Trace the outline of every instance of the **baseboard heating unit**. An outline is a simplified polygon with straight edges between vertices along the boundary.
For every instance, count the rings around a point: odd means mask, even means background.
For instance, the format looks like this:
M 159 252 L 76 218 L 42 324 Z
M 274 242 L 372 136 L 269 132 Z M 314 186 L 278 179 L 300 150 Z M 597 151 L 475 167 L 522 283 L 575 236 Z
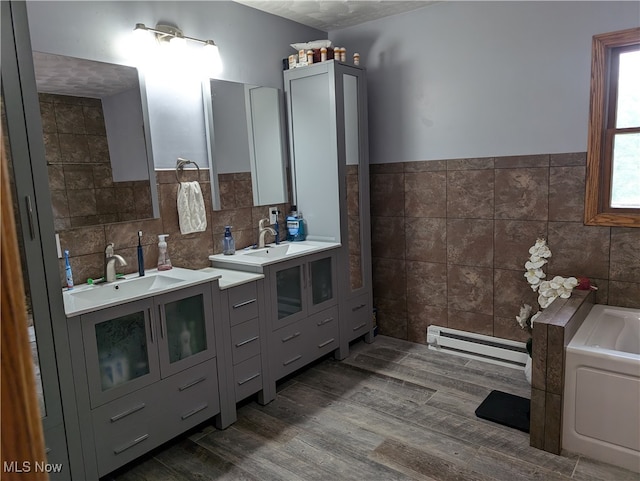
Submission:
M 525 343 L 484 335 L 441 327 L 432 325 L 427 328 L 427 343 L 429 349 L 469 358 L 520 369 L 524 367 L 528 356 Z

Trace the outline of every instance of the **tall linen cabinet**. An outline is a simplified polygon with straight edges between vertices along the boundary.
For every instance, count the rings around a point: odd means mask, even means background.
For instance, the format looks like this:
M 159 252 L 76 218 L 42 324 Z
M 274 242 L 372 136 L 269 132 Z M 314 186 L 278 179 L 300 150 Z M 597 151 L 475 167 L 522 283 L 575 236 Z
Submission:
M 287 105 L 293 203 L 304 216 L 308 240 L 340 242 L 337 266 L 340 332 L 339 347 L 335 356 L 341 359 L 348 355 L 350 341 L 364 335 L 366 343 L 373 340 L 371 253 L 366 75 L 363 68 L 332 60 L 303 67 L 284 71 L 284 83 Z

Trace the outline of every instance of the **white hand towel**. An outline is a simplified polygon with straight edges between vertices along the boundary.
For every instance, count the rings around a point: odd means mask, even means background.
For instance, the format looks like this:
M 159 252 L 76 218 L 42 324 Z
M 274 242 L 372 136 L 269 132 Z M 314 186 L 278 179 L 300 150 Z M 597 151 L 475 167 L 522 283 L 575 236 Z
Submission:
M 178 189 L 177 200 L 177 207 L 179 218 L 180 229 L 182 234 L 186 234 L 205 231 L 207 226 L 206 217 L 206 212 L 201 187 L 197 181 L 191 182 L 181 182 Z

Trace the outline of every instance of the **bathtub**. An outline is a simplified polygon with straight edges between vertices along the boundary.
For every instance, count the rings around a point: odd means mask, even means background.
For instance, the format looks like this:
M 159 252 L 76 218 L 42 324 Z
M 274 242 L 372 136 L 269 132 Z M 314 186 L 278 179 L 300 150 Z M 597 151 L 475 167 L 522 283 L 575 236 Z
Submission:
M 563 415 L 563 449 L 640 473 L 640 310 L 601 305 L 594 305 L 583 323 L 567 346 L 566 353 Z

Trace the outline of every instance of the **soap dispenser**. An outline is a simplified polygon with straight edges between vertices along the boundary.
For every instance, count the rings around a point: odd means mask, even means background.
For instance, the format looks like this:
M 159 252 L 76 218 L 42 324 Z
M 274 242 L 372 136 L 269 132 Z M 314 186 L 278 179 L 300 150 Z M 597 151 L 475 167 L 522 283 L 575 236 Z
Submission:
M 160 271 L 168 270 L 172 268 L 172 265 L 169 256 L 167 248 L 166 238 L 169 235 L 163 234 L 157 236 L 159 237 L 158 250 L 159 253 L 158 258 L 157 269 Z
M 225 226 L 225 231 L 223 241 L 223 255 L 231 255 L 235 254 L 235 242 L 233 237 L 231 233 L 231 226 Z

